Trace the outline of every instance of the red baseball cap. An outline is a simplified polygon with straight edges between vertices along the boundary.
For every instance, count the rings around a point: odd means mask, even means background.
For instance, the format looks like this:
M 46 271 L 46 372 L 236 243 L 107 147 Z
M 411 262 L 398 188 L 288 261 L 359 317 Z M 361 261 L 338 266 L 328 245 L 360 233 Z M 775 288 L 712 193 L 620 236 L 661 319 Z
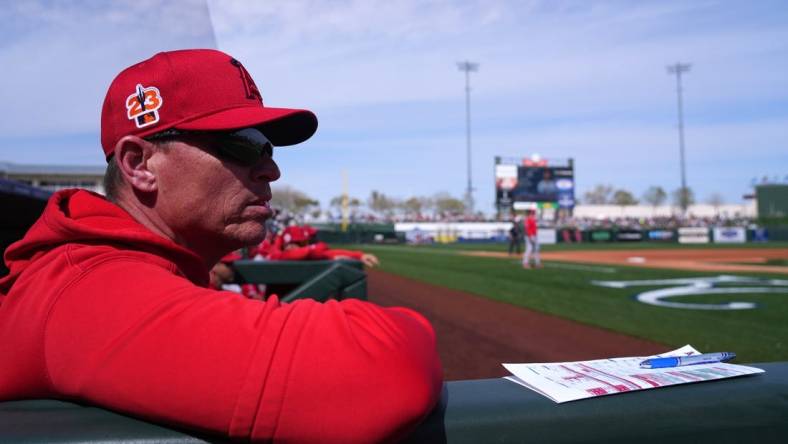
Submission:
M 317 233 L 316 229 L 308 225 L 300 226 L 293 225 L 285 228 L 282 234 L 284 243 L 286 244 L 294 242 L 304 242 L 309 240 Z
M 317 233 L 317 229 L 309 225 L 303 225 L 302 227 L 304 231 L 305 236 L 309 239 L 313 238 Z
M 264 107 L 261 95 L 253 80 L 242 64 L 228 54 L 213 49 L 191 49 L 157 53 L 152 57 L 125 69 L 111 83 L 103 104 L 101 123 L 101 142 L 106 158 L 112 157 L 117 141 L 128 134 L 143 137 L 171 129 L 205 131 L 233 130 L 252 127 L 258 129 L 276 146 L 294 145 L 310 138 L 317 129 L 317 118 L 310 110 Z

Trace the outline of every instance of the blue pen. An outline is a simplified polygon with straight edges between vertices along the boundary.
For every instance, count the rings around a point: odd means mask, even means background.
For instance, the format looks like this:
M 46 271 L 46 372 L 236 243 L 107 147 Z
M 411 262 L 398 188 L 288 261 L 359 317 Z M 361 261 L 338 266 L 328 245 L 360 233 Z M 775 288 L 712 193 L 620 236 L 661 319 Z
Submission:
M 725 362 L 735 358 L 735 353 L 729 352 L 721 352 L 717 353 L 712 353 L 686 356 L 676 357 L 665 357 L 648 359 L 640 363 L 641 368 L 651 369 L 677 367 L 682 366 L 714 363 Z

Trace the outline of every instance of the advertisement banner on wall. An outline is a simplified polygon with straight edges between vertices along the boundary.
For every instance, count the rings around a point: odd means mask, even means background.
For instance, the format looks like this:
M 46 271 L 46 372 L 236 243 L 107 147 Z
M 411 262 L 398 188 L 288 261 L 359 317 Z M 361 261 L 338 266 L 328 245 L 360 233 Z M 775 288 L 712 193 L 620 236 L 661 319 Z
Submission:
M 715 227 L 713 230 L 713 239 L 715 243 L 746 243 L 746 230 L 742 227 Z
M 549 244 L 557 244 L 557 233 L 556 229 L 550 228 L 539 228 L 537 235 L 540 245 Z
M 613 236 L 611 231 L 607 230 L 595 230 L 590 232 L 590 240 L 593 242 L 607 242 L 611 241 Z
M 406 240 L 425 242 L 451 243 L 461 241 L 506 241 L 512 222 L 400 222 L 394 224 L 395 232 L 404 234 Z
M 643 240 L 643 233 L 639 230 L 621 230 L 616 233 L 616 240 L 623 242 L 637 242 Z
M 708 243 L 710 242 L 709 229 L 705 227 L 682 227 L 678 229 L 678 242 L 684 244 L 693 244 Z
M 665 242 L 674 241 L 676 237 L 674 231 L 670 230 L 650 230 L 648 233 L 648 239 L 651 241 Z

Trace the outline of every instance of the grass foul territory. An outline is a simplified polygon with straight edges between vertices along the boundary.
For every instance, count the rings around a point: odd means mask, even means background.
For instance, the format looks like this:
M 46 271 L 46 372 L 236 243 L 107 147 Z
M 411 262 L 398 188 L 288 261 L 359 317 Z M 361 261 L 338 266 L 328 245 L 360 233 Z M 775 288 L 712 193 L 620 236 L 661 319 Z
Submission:
M 477 251 L 506 252 L 506 244 L 456 244 L 435 246 L 363 246 L 363 250 L 376 254 L 381 260 L 382 270 L 409 278 L 471 293 L 477 295 L 676 347 L 691 344 L 703 352 L 731 351 L 737 353 L 739 362 L 788 361 L 788 292 L 774 293 L 704 294 L 699 295 L 666 297 L 664 301 L 703 304 L 719 304 L 737 301 L 757 304 L 757 308 L 745 310 L 695 310 L 648 305 L 637 300 L 636 295 L 642 292 L 675 286 L 659 285 L 623 288 L 604 287 L 592 284 L 592 281 L 618 281 L 690 278 L 729 275 L 788 280 L 788 273 L 728 273 L 645 268 L 626 265 L 595 264 L 546 261 L 543 269 L 522 270 L 518 255 L 499 257 L 467 256 L 468 250 Z M 641 248 L 645 250 L 667 248 L 660 244 L 626 244 L 592 245 L 597 249 Z M 590 250 L 591 246 L 558 246 L 547 246 L 543 251 Z M 788 260 L 788 244 L 764 244 L 757 247 L 782 248 Z M 755 284 L 720 283 L 715 285 L 720 288 Z M 677 245 L 670 246 L 680 258 L 682 247 Z M 779 266 L 785 262 L 771 259 L 770 264 Z M 693 245 L 692 249 L 716 247 Z

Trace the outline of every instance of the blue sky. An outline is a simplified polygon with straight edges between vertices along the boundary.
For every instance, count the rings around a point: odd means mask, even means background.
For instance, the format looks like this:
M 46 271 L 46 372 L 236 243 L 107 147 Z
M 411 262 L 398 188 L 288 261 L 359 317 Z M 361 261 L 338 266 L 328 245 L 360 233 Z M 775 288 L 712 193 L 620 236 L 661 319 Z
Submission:
M 117 71 L 160 50 L 190 47 L 216 47 L 242 60 L 256 81 L 267 105 L 311 108 L 321 120 L 317 135 L 303 145 L 276 151 L 284 175 L 279 184 L 298 188 L 325 204 L 342 191 L 342 175 L 346 174 L 350 195 L 365 199 L 373 189 L 401 198 L 447 192 L 461 197 L 466 187 L 465 79 L 455 62 L 468 59 L 481 65 L 471 76 L 473 176 L 477 209 L 491 214 L 494 197 L 493 156 L 521 157 L 537 153 L 547 158 L 575 158 L 578 195 L 602 182 L 640 194 L 652 184 L 672 190 L 680 186 L 675 81 L 664 67 L 675 62 L 693 63 L 684 79 L 687 179 L 700 202 L 718 192 L 730 203 L 740 202 L 754 177 L 788 176 L 788 3 L 781 1 L 418 1 L 166 1 L 134 1 L 14 2 L 0 10 L 0 61 L 2 65 L 0 99 L 8 106 L 0 123 L 0 160 L 21 163 L 102 164 L 98 138 L 100 108 L 106 88 Z

